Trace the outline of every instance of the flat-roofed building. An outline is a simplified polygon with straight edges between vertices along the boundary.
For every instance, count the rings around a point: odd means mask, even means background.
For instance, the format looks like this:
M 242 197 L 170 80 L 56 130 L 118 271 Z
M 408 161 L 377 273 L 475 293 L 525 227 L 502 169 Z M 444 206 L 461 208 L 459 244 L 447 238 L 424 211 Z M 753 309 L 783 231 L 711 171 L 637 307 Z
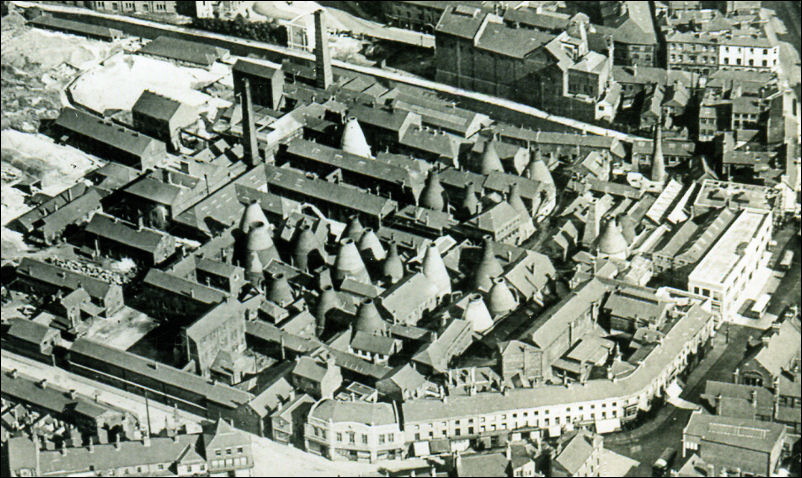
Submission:
M 741 418 L 707 415 L 697 411 L 692 414 L 688 423 L 683 431 L 682 446 L 682 457 L 695 453 L 706 463 L 714 466 L 714 476 L 729 476 L 734 473 L 737 477 L 748 473 L 754 476 L 772 476 L 778 468 L 786 435 L 786 428 L 780 424 Z
M 758 268 L 765 266 L 768 259 L 766 249 L 771 239 L 772 225 L 772 212 L 743 209 L 710 250 L 701 260 L 688 276 L 688 291 L 712 298 L 712 308 L 720 312 L 723 320 L 728 320 L 731 314 L 737 311 L 738 306 L 745 298 L 744 294 L 747 285 L 755 275 Z

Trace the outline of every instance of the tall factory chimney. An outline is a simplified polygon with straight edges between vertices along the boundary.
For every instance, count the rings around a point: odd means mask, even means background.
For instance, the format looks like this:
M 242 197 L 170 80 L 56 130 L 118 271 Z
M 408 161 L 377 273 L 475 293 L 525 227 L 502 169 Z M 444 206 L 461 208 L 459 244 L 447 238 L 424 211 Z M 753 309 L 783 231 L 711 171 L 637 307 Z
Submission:
M 315 53 L 316 87 L 326 90 L 333 84 L 333 78 L 331 64 L 331 58 L 328 45 L 328 34 L 326 22 L 325 10 L 320 9 L 315 12 Z
M 253 107 L 251 87 L 249 79 L 245 76 L 242 80 L 241 103 L 243 127 L 243 137 L 246 162 L 252 166 L 258 163 L 260 159 L 255 127 L 254 111 Z

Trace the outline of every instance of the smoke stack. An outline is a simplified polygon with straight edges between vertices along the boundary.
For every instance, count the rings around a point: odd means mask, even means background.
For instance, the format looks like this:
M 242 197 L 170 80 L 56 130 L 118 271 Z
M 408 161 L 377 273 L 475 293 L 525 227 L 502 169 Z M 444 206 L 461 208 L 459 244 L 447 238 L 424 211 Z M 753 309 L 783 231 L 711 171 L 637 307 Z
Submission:
M 489 294 L 489 311 L 494 317 L 508 313 L 515 309 L 517 306 L 517 301 L 508 287 L 504 278 L 498 277 L 493 280 L 493 285 Z
M 354 241 L 358 241 L 361 237 L 364 229 L 360 221 L 358 216 L 353 216 L 342 235 L 342 238 L 349 238 Z
M 292 303 L 294 299 L 293 296 L 292 289 L 283 273 L 271 274 L 271 280 L 266 295 L 267 299 L 282 307 L 284 307 Z
M 436 171 L 431 171 L 428 176 L 425 187 L 421 194 L 421 206 L 439 211 L 444 210 L 445 204 L 443 196 L 443 188 L 439 181 L 439 177 Z
M 385 323 L 381 318 L 375 305 L 372 299 L 366 298 L 360 305 L 357 314 L 357 319 L 354 331 L 359 331 L 374 335 L 383 335 L 386 331 L 386 327 Z
M 246 280 L 256 287 L 259 287 L 263 278 L 263 272 L 264 268 L 256 251 L 252 251 L 247 254 L 245 265 L 245 272 Z
M 323 250 L 322 246 L 308 224 L 304 223 L 299 227 L 293 251 L 292 257 L 295 267 L 307 273 L 309 265 L 308 262 L 309 254 L 316 249 L 323 257 Z
M 474 287 L 483 290 L 488 290 L 492 285 L 491 280 L 497 277 L 503 273 L 503 269 L 495 255 L 490 235 L 485 235 L 484 240 L 482 254 L 482 258 L 475 272 L 474 279 Z
M 651 172 L 651 181 L 663 184 L 665 181 L 665 164 L 662 149 L 662 115 L 660 115 L 655 126 L 655 133 L 653 149 L 653 156 Z
M 340 247 L 335 260 L 335 267 L 334 278 L 341 283 L 346 277 L 351 277 L 360 282 L 370 284 L 370 278 L 363 261 L 352 238 L 346 238 L 340 241 Z
M 474 331 L 481 333 L 488 329 L 494 324 L 489 311 L 480 294 L 474 293 L 469 296 L 469 300 L 463 315 L 463 319 L 469 321 L 472 325 Z
M 344 127 L 341 142 L 341 149 L 348 153 L 367 158 L 372 158 L 372 153 L 357 119 L 355 116 L 349 116 Z
M 331 285 L 326 285 L 322 288 L 315 311 L 316 323 L 316 332 L 318 337 L 321 337 L 325 330 L 326 324 L 326 317 L 329 311 L 333 309 L 338 308 L 340 303 L 337 294 Z
M 475 187 L 473 183 L 468 183 L 464 191 L 464 197 L 461 206 L 460 213 L 466 217 L 470 217 L 476 214 L 480 211 L 480 203 L 475 192 Z
M 242 82 L 241 103 L 243 127 L 243 136 L 246 161 L 252 166 L 258 163 L 260 158 L 259 153 L 255 127 L 254 108 L 253 108 L 251 87 L 248 77 L 243 77 Z
M 276 249 L 271 236 L 270 229 L 267 223 L 259 222 L 251 224 L 251 228 L 247 236 L 246 249 L 247 253 L 258 252 L 260 262 L 264 265 L 269 263 L 273 259 L 279 259 Z
M 320 9 L 315 12 L 315 32 L 316 36 L 315 41 L 316 86 L 321 89 L 326 90 L 332 85 L 333 79 L 330 54 L 328 44 L 328 36 L 326 16 L 325 10 Z
M 386 253 L 378 237 L 372 228 L 365 228 L 358 243 L 358 249 L 363 255 L 367 255 L 370 260 L 376 262 L 384 260 L 386 256 Z
M 257 223 L 263 223 L 267 225 L 268 221 L 258 201 L 252 201 L 244 210 L 240 223 L 240 229 L 244 234 L 248 234 L 251 228 L 251 225 Z
M 404 276 L 404 266 L 399 255 L 397 245 L 395 242 L 391 242 L 389 248 L 389 252 L 382 266 L 382 275 L 391 285 L 397 282 Z
M 451 282 L 445 265 L 440 255 L 439 249 L 436 244 L 432 243 L 427 249 L 423 262 L 423 272 L 425 276 L 435 284 L 441 297 L 451 292 Z
M 504 170 L 495 147 L 495 141 L 491 140 L 486 143 L 484 152 L 483 153 L 481 161 L 481 175 L 487 175 L 494 171 L 504 172 Z

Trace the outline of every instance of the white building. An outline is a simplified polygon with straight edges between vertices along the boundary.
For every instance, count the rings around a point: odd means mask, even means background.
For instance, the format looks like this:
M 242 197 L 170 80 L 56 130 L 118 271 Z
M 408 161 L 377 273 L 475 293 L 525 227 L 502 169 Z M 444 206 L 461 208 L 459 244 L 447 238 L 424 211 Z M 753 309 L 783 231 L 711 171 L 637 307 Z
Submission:
M 719 66 L 723 69 L 776 70 L 779 63 L 779 49 L 777 45 L 772 46 L 767 38 L 763 36 L 743 35 L 728 35 L 720 37 L 719 54 Z
M 772 212 L 746 208 L 739 212 L 738 216 L 710 250 L 695 267 L 688 278 L 688 290 L 693 293 L 712 298 L 711 303 L 714 310 L 719 310 L 724 321 L 735 312 L 739 304 L 748 298 L 744 293 L 747 285 L 760 267 L 765 266 L 768 260 L 767 246 L 771 239 L 772 227 Z

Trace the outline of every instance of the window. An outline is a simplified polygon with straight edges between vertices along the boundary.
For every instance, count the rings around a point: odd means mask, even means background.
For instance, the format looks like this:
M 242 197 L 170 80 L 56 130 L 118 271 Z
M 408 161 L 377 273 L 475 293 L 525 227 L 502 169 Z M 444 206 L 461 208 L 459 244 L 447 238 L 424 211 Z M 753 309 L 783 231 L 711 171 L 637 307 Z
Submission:
M 349 439 L 349 443 L 354 444 L 355 444 L 355 432 L 348 432 Z
M 342 442 L 343 439 L 342 432 L 337 432 L 336 435 L 336 441 L 338 442 Z
M 414 434 L 414 437 L 416 441 L 419 441 L 421 439 L 420 434 L 419 432 L 418 432 Z
M 232 450 L 229 448 L 226 449 L 226 454 L 229 455 L 233 454 L 232 453 Z
M 468 434 L 474 434 L 474 427 L 470 426 L 469 428 L 468 426 Z
M 388 433 L 387 436 L 387 441 L 390 443 L 394 442 L 394 434 L 392 433 Z
M 216 449 L 215 451 L 215 455 L 217 456 L 221 456 L 221 451 L 220 449 Z
M 158 468 L 159 470 L 163 470 L 164 469 L 164 465 L 162 464 L 158 464 Z
M 362 434 L 361 439 L 363 444 L 367 444 L 368 442 L 368 438 L 367 434 Z
M 238 447 L 237 449 L 237 453 L 242 454 L 243 452 L 243 447 Z
M 380 444 L 384 444 L 385 442 L 385 435 L 383 434 L 379 434 L 378 439 L 378 443 Z

